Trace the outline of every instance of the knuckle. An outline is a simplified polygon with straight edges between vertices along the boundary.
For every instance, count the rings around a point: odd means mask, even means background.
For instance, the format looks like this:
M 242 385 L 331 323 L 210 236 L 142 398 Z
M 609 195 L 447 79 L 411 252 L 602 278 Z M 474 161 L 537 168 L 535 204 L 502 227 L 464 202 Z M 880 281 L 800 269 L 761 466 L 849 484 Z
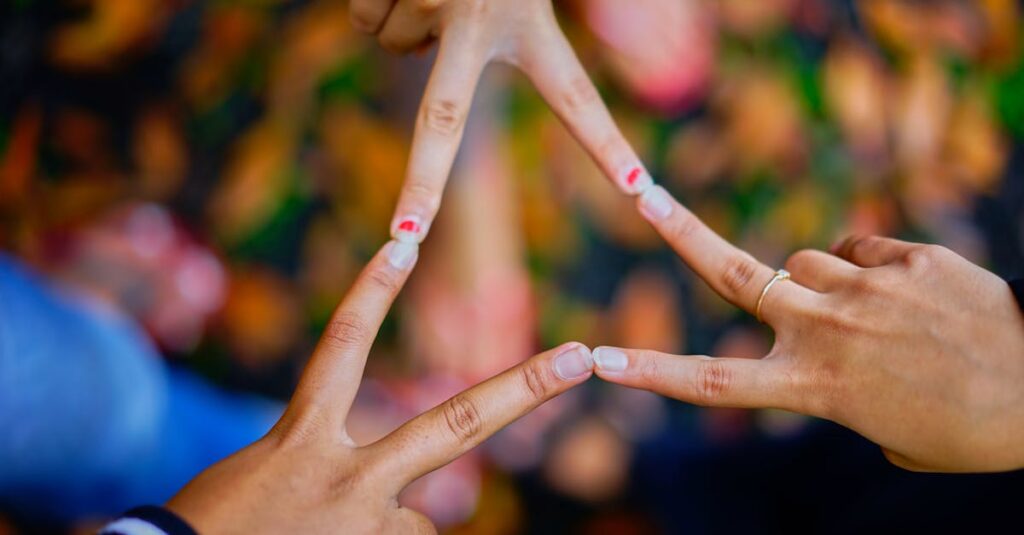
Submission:
M 465 394 L 459 394 L 445 402 L 442 408 L 442 414 L 448 429 L 455 440 L 459 442 L 470 442 L 481 433 L 482 423 L 476 404 Z
M 366 273 L 368 280 L 389 294 L 397 293 L 401 285 L 397 273 L 390 270 L 377 268 L 379 269 L 372 269 Z
M 441 201 L 441 193 L 435 188 L 425 181 L 417 179 L 412 181 L 405 186 L 405 191 L 416 199 L 416 202 L 422 206 L 426 207 L 429 212 L 434 213 L 439 209 Z
M 594 86 L 586 76 L 579 76 L 570 80 L 566 88 L 561 95 L 562 102 L 566 110 L 570 113 L 578 113 L 584 110 L 596 102 L 600 100 L 599 94 Z
M 352 313 L 340 313 L 333 318 L 328 324 L 323 335 L 322 340 L 331 347 L 336 348 L 346 348 L 363 342 L 369 334 L 369 328 L 365 321 L 357 315 Z
M 665 379 L 660 368 L 659 360 L 642 351 L 633 361 L 630 367 L 635 367 L 637 376 L 643 385 L 651 386 L 655 385 Z
M 455 102 L 447 100 L 435 100 L 427 103 L 423 108 L 422 119 L 425 128 L 431 131 L 444 136 L 453 136 L 457 133 L 463 122 L 464 118 L 464 113 Z
M 720 362 L 714 359 L 703 360 L 699 366 L 696 381 L 696 394 L 697 400 L 700 404 L 707 405 L 713 404 L 720 399 L 727 393 L 731 385 L 732 381 L 731 371 Z
M 941 254 L 940 250 L 941 246 L 931 245 L 925 245 L 911 249 L 905 256 L 903 262 L 906 268 L 913 273 L 919 273 L 927 270 L 938 258 Z
M 541 369 L 540 365 L 531 361 L 525 364 L 520 367 L 521 380 L 525 386 L 527 392 L 536 400 L 542 400 L 548 398 L 553 389 L 552 382 L 547 373 Z
M 726 290 L 734 296 L 741 294 L 750 284 L 757 270 L 757 266 L 754 261 L 741 255 L 737 256 L 729 260 L 723 273 L 721 281 Z
M 682 241 L 689 239 L 703 224 L 696 215 L 688 210 L 682 210 L 676 221 L 672 234 L 675 240 Z

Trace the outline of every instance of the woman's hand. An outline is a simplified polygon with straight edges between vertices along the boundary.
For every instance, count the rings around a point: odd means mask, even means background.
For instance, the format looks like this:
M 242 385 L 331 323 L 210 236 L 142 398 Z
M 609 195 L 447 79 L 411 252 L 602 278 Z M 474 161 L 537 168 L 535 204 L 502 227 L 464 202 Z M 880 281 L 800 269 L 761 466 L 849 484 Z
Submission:
M 769 289 L 762 304 L 763 320 L 776 331 L 776 342 L 770 353 L 761 360 L 676 356 L 635 349 L 598 348 L 594 352 L 598 375 L 606 380 L 653 391 L 688 402 L 709 406 L 775 407 L 827 418 L 849 427 L 882 446 L 888 460 L 906 469 L 926 471 L 997 471 L 1024 467 L 1024 319 L 1006 282 L 945 248 L 878 237 L 857 237 L 835 245 L 834 255 L 812 250 L 799 251 L 785 262 L 793 280 L 777 282 Z M 773 270 L 724 241 L 660 187 L 653 187 L 637 201 L 641 211 L 686 262 L 723 297 L 752 314 Z
M 357 446 L 346 432 L 346 417 L 357 391 L 368 352 L 383 319 L 416 260 L 417 246 L 392 241 L 370 262 L 335 313 L 312 358 L 283 417 L 266 437 L 200 474 L 168 503 L 168 507 L 190 523 L 200 533 L 433 533 L 435 529 L 423 515 L 398 505 L 397 494 L 413 480 L 446 464 L 545 401 L 586 380 L 591 375 L 592 360 L 586 347 L 572 342 L 536 356 L 456 396 L 417 417 L 374 444 Z
M 515 65 L 529 77 L 552 108 L 610 179 L 626 193 L 639 193 L 651 183 L 651 178 L 617 127 L 559 27 L 549 0 L 351 0 L 350 13 L 354 28 L 377 35 L 382 45 L 391 51 L 404 52 L 426 46 L 436 37 L 440 42 L 438 55 L 420 106 L 406 178 L 392 225 L 392 236 L 408 235 L 422 241 L 439 208 L 443 190 L 460 143 L 466 119 L 480 74 L 490 61 L 500 61 Z

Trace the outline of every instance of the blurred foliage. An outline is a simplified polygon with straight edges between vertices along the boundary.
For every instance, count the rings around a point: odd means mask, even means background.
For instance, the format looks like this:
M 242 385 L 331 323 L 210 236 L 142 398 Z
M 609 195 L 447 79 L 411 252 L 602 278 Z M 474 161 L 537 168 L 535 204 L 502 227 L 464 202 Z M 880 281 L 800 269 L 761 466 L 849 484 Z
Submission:
M 414 116 L 431 58 L 393 58 L 348 27 L 346 4 L 327 0 L 100 0 L 72 1 L 12 0 L 0 10 L 0 244 L 49 272 L 125 306 L 147 326 L 168 354 L 225 383 L 286 396 L 318 333 L 362 264 L 383 241 L 405 168 Z M 800 247 L 824 247 L 846 233 L 875 233 L 939 241 L 1005 275 L 1024 270 L 1021 180 L 1024 175 L 1024 42 L 1021 3 L 1013 0 L 919 2 L 906 0 L 644 0 L 574 0 L 557 3 L 562 24 L 625 134 L 656 176 L 714 229 L 772 266 Z M 536 348 L 570 339 L 706 353 L 725 346 L 756 358 L 765 332 L 694 279 L 598 171 L 524 78 L 490 70 L 480 122 L 468 138 L 443 211 L 403 304 L 386 324 L 369 375 L 382 378 L 449 373 L 471 382 Z M 458 213 L 475 202 L 500 241 L 474 235 Z M 607 443 L 607 429 L 592 423 L 570 437 Z M 654 27 L 628 27 L 620 9 L 633 9 Z M 505 501 L 507 481 L 496 476 L 486 482 Z M 496 347 L 505 347 L 509 356 L 479 362 Z M 485 189 L 493 182 L 506 183 L 506 197 Z M 630 322 L 627 318 L 649 316 L 656 309 L 658 321 Z M 583 489 L 570 473 L 565 487 Z

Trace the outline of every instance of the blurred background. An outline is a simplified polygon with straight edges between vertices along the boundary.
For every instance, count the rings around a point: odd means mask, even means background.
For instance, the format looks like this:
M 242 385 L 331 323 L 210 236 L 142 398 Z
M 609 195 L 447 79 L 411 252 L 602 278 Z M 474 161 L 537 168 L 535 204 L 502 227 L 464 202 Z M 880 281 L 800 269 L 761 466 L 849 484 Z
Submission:
M 5 0 L 0 15 L 0 533 L 87 533 L 132 504 L 162 502 L 204 467 L 262 435 L 278 416 L 326 320 L 364 262 L 383 242 L 402 180 L 415 114 L 433 55 L 394 57 L 348 27 L 346 2 L 322 0 Z M 633 0 L 556 1 L 563 27 L 626 135 L 657 178 L 717 231 L 772 266 L 802 247 L 824 247 L 848 233 L 875 233 L 941 243 L 1004 277 L 1024 276 L 1024 50 L 1022 2 L 1014 0 Z M 570 340 L 756 359 L 771 349 L 771 332 L 717 297 L 671 253 L 585 155 L 522 76 L 508 67 L 493 66 L 485 74 L 438 221 L 422 249 L 420 264 L 371 353 L 351 426 L 359 441 L 375 440 L 410 417 L 539 350 Z M 402 497 L 449 533 L 861 532 L 868 529 L 941 529 L 1019 523 L 1024 475 L 923 475 L 893 469 L 867 440 L 829 423 L 778 411 L 704 410 L 594 381 L 548 404 L 458 461 L 418 482 Z

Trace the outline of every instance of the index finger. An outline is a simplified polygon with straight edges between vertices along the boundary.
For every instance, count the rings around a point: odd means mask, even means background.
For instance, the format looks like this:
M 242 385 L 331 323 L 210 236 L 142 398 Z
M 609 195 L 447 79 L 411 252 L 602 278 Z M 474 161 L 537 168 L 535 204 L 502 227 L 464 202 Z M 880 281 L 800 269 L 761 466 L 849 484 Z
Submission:
M 315 349 L 312 357 L 304 370 L 298 386 L 285 414 L 285 419 L 298 417 L 306 411 L 315 411 L 324 421 L 343 423 L 360 384 L 368 352 L 387 313 L 407 278 L 418 255 L 418 245 L 391 241 L 380 250 L 363 270 L 342 302 L 335 311 Z
M 438 54 L 419 109 L 406 176 L 391 226 L 392 236 L 400 240 L 418 243 L 422 241 L 439 209 L 443 192 L 464 132 L 465 124 L 480 75 L 487 59 L 472 43 L 476 36 L 476 29 L 456 25 L 447 28 L 441 37 Z
M 630 194 L 639 194 L 654 182 L 619 129 L 598 92 L 551 13 L 548 19 L 547 31 L 537 32 L 547 37 L 526 43 L 521 67 L 559 118 L 602 170 L 605 175 L 624 192 Z
M 384 438 L 368 447 L 385 473 L 383 479 L 394 483 L 395 494 L 413 480 L 450 462 L 504 427 L 559 394 L 585 381 L 592 374 L 593 359 L 587 346 L 573 342 L 538 355 L 476 386 L 457 395 L 431 410 L 413 419 Z
M 756 313 L 757 304 L 770 281 L 775 277 L 776 272 L 744 251 L 734 246 L 717 234 L 686 208 L 678 202 L 661 186 L 651 186 L 636 200 L 640 211 L 688 265 L 718 293 L 728 301 L 752 314 Z M 765 293 L 761 308 L 761 316 L 767 324 L 774 326 L 780 319 L 800 309 L 806 309 L 814 304 L 818 294 L 792 281 L 785 281 L 774 285 Z

